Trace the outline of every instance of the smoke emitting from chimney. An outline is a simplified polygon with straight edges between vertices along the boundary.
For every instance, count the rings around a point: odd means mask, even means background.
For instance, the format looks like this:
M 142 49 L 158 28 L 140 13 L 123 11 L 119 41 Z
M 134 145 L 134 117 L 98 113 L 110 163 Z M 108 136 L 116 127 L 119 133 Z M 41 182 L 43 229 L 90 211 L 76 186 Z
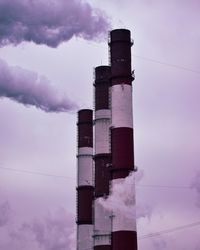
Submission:
M 142 175 L 137 177 L 136 177 L 134 172 L 131 172 L 128 177 L 124 178 L 124 180 L 120 183 L 115 183 L 112 187 L 110 193 L 110 195 L 106 198 L 101 198 L 100 197 L 99 202 L 103 207 L 111 212 L 114 210 L 119 212 L 124 218 L 130 220 L 137 219 L 143 217 L 145 217 L 150 218 L 152 210 L 150 207 L 144 204 L 138 204 L 136 205 L 133 191 L 135 187 L 135 182 L 140 180 L 141 177 L 142 179 Z M 142 173 L 140 172 L 139 171 L 139 175 Z
M 1 34 L 0 41 L 0 46 L 4 46 L 10 44 L 16 45 L 24 41 L 33 42 L 36 44 L 44 44 L 52 47 L 56 47 L 61 43 L 70 39 L 74 36 L 83 38 L 88 40 L 106 38 L 107 32 L 110 27 L 109 21 L 104 12 L 98 9 L 94 9 L 89 3 L 84 2 L 81 0 L 41 0 L 37 1 L 33 0 L 0 0 L 0 30 Z
M 6 97 L 17 102 L 25 105 L 26 106 L 34 106 L 46 112 L 65 112 L 73 110 L 78 107 L 63 94 L 58 92 L 50 83 L 48 79 L 42 76 L 39 76 L 37 73 L 23 69 L 19 67 L 10 67 L 7 63 L 0 59 L 0 98 Z

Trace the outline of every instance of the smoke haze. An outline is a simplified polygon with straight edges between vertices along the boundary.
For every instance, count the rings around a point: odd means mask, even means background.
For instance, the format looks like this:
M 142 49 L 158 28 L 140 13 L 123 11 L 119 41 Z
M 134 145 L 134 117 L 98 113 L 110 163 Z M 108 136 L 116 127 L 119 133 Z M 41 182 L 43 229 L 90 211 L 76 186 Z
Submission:
M 30 221 L 25 221 L 19 224 L 15 221 L 16 217 L 9 216 L 9 219 L 11 219 L 15 222 L 13 224 L 5 224 L 1 227 L 0 242 L 0 249 L 9 250 L 13 249 L 18 250 L 26 250 L 24 249 L 35 250 L 74 250 L 76 242 L 75 241 L 76 238 L 75 233 L 75 228 L 74 223 L 75 219 L 73 214 L 68 213 L 64 208 L 60 207 L 55 211 L 53 213 L 47 212 L 46 216 L 42 219 L 37 218 Z M 2 203 L 0 206 L 0 210 L 5 204 L 10 205 L 7 203 Z M 9 209 L 6 210 L 9 211 Z
M 0 228 L 6 225 L 9 221 L 11 213 L 11 209 L 9 203 L 7 202 L 3 202 L 5 203 L 0 204 Z
M 50 84 L 48 80 L 44 77 L 39 76 L 35 73 L 27 70 L 25 70 L 19 67 L 9 67 L 6 62 L 0 59 L 0 97 L 6 97 L 19 103 L 21 103 L 27 106 L 31 105 L 41 109 L 42 110 L 48 112 L 64 112 L 73 110 L 77 106 L 71 102 L 66 96 L 60 93 L 54 88 Z
M 200 206 L 200 171 L 196 171 L 196 174 L 192 181 L 191 186 L 194 190 L 195 190 L 197 199 L 196 202 L 196 204 L 199 208 Z
M 0 0 L 0 46 L 5 46 L 9 44 L 13 44 L 16 45 L 24 41 L 33 42 L 37 44 L 45 44 L 51 47 L 56 47 L 61 43 L 70 39 L 74 36 L 90 40 L 93 39 L 100 39 L 106 36 L 109 27 L 109 23 L 107 18 L 103 12 L 98 9 L 93 9 L 90 4 L 80 0 L 26 0 Z

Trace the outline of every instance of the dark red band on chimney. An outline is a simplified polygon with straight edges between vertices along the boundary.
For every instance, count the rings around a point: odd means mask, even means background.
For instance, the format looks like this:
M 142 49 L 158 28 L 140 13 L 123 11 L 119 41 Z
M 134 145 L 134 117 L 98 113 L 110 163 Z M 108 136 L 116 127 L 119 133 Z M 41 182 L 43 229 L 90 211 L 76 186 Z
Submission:
M 79 110 L 78 113 L 78 123 L 86 123 L 90 122 L 88 123 L 92 122 L 93 116 L 93 111 L 90 109 L 81 109 L 83 110 Z
M 110 66 L 100 66 L 95 68 L 95 85 L 94 83 L 95 89 L 95 110 L 108 109 L 109 109 L 109 83 L 111 75 L 111 70 Z
M 110 173 L 111 155 L 112 154 L 98 154 L 97 156 L 96 154 L 94 158 L 95 162 L 95 196 L 96 198 L 105 196 L 109 195 L 109 187 Z
M 112 85 L 121 84 L 127 84 L 131 85 L 133 79 L 131 65 L 131 47 L 133 43 L 132 43 L 130 35 L 130 31 L 125 29 L 119 29 L 111 31 L 110 36 L 110 42 L 109 42 L 111 58 L 111 83 Z
M 80 110 L 78 113 L 78 124 L 77 122 L 78 128 L 78 147 L 93 147 L 93 121 L 92 110 L 86 109 L 84 110 Z
M 112 232 L 112 249 L 117 250 L 137 250 L 137 233 L 134 231 L 115 231 L 117 232 Z
M 124 29 L 115 29 L 110 32 L 110 37 L 111 41 L 109 42 L 125 42 L 129 43 L 131 42 L 130 38 L 131 32 L 130 34 L 130 30 Z
M 91 186 L 81 186 L 77 188 L 77 199 L 78 197 L 77 204 L 77 214 L 78 212 L 77 220 L 77 224 L 92 224 L 93 222 L 93 210 L 92 212 L 93 194 L 94 188 Z
M 131 128 L 120 127 L 118 128 L 113 128 L 111 131 L 111 137 L 112 157 L 112 179 L 119 178 L 123 178 L 127 176 L 131 170 L 134 170 L 134 166 L 133 139 L 133 129 Z

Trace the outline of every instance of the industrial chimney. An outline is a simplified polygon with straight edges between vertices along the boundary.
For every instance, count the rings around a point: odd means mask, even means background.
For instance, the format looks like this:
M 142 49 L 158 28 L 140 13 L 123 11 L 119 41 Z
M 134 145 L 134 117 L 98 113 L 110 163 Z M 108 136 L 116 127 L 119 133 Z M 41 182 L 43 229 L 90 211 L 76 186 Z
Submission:
M 107 198 L 115 188 L 117 186 L 123 185 L 125 178 L 134 173 L 134 151 L 133 128 L 132 93 L 132 82 L 134 79 L 131 66 L 131 47 L 133 44 L 131 37 L 130 31 L 125 29 L 117 29 L 110 32 L 109 42 L 110 52 L 110 66 L 100 66 L 95 68 L 94 96 L 95 106 L 94 122 L 93 117 L 92 110 L 88 109 L 83 109 L 78 112 L 78 151 L 77 160 L 78 166 L 77 209 L 77 250 L 137 250 L 136 216 L 133 214 L 132 218 L 119 209 L 115 204 L 108 209 L 102 204 L 102 200 Z M 135 204 L 135 189 L 133 189 L 133 193 L 129 200 L 134 207 Z M 94 131 L 94 153 L 93 150 L 93 129 Z
M 95 118 L 94 122 L 95 140 L 95 154 L 94 158 L 95 162 L 95 189 L 94 212 L 94 250 L 111 250 L 111 221 L 110 212 L 103 207 L 99 201 L 102 198 L 106 198 L 109 194 L 109 187 L 110 175 L 109 168 L 111 161 L 110 135 L 109 130 L 111 122 L 111 113 L 110 106 L 109 89 L 110 83 L 109 85 L 111 70 L 109 66 L 100 66 L 95 68 L 95 81 L 94 85 L 95 89 Z
M 111 117 L 111 147 L 112 151 L 111 186 L 122 183 L 125 178 L 134 170 L 133 127 L 132 100 L 132 82 L 134 78 L 131 67 L 131 49 L 132 43 L 129 30 L 123 29 L 117 29 L 110 32 L 110 40 L 109 40 L 111 64 Z M 112 239 L 112 250 L 137 250 L 136 218 L 135 216 L 132 220 L 118 210 L 113 210 Z M 133 199 L 135 199 L 135 190 L 133 190 Z
M 93 183 L 93 114 L 92 110 L 87 109 L 83 109 L 78 112 L 78 124 L 77 122 L 78 130 L 78 145 L 77 164 L 78 168 L 77 174 L 78 172 L 77 185 L 78 185 L 77 190 L 77 250 L 84 250 L 93 248 L 93 194 L 94 190 Z

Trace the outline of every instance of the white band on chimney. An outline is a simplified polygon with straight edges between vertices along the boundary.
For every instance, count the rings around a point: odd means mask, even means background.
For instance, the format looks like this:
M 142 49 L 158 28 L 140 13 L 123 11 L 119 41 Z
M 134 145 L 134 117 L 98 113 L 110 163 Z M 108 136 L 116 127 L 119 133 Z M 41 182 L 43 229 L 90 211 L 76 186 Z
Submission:
M 107 233 L 105 234 L 101 234 L 103 233 L 99 234 L 94 232 L 95 234 L 95 239 L 94 246 L 100 246 L 104 245 L 103 246 L 107 245 L 111 245 L 111 235 Z
M 106 245 L 110 245 L 111 243 L 111 237 L 110 232 L 111 234 L 112 223 L 111 212 L 106 209 L 101 205 L 100 200 L 103 198 L 99 198 L 95 200 L 95 214 L 94 218 L 95 222 L 95 228 L 98 228 L 98 230 L 94 230 L 94 240 L 95 238 L 94 245 L 97 246 Z
M 112 127 L 116 128 L 119 127 L 126 127 L 133 128 L 132 111 L 132 86 L 127 84 L 122 84 L 124 83 L 121 84 L 113 85 L 111 89 L 112 103 L 111 102 L 112 110 Z
M 92 238 L 93 232 L 93 225 L 78 225 L 77 232 L 77 239 L 78 237 L 77 245 L 77 249 L 83 250 L 88 249 L 93 249 L 93 242 Z
M 117 200 L 115 205 L 114 201 L 113 203 L 113 219 L 112 232 L 119 231 L 136 231 L 136 216 L 135 197 L 135 191 L 133 188 L 132 197 L 130 197 L 130 193 L 127 201 L 126 203 L 126 197 L 122 195 L 121 199 L 118 204 Z M 112 180 L 112 190 L 117 191 L 118 187 L 118 185 L 120 189 L 124 183 L 125 178 L 119 178 L 121 179 L 116 179 Z M 123 198 L 124 200 L 124 205 L 123 202 Z M 127 203 L 131 202 L 130 203 L 130 204 Z
M 111 111 L 108 109 L 100 109 L 102 110 L 97 110 L 95 113 L 95 120 L 102 119 L 110 119 L 111 117 Z
M 93 153 L 93 148 L 91 147 L 79 147 L 78 150 L 78 156 L 77 154 L 78 157 L 82 155 L 91 155 L 92 157 Z
M 95 154 L 106 154 L 110 152 L 109 141 L 109 134 L 110 120 L 108 119 L 100 119 L 95 121 Z
M 94 230 L 95 240 L 94 244 L 95 246 L 106 245 L 110 245 L 111 243 L 111 237 L 110 232 L 111 234 L 112 223 L 111 212 L 102 206 L 100 200 L 104 198 L 99 198 L 95 200 L 95 217 L 94 215 L 95 223 L 95 228 L 98 228 L 98 230 Z
M 83 185 L 89 186 L 93 186 L 93 179 L 92 172 L 93 164 L 93 160 L 92 156 L 88 155 L 82 155 L 78 157 L 78 186 L 85 186 Z

